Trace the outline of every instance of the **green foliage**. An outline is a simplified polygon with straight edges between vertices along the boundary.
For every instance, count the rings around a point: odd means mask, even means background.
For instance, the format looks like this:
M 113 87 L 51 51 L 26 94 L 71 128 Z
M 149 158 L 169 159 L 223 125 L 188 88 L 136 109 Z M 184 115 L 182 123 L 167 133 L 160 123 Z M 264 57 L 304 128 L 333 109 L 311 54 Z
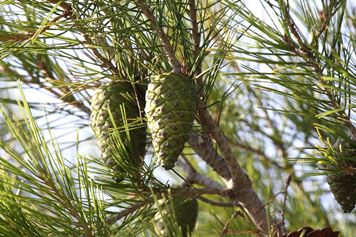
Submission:
M 3 115 L 0 136 L 0 236 L 155 236 L 153 221 L 158 208 L 156 203 L 168 196 L 191 200 L 199 199 L 199 216 L 192 236 L 255 236 L 257 228 L 248 211 L 231 190 L 231 182 L 219 176 L 219 168 L 229 169 L 227 173 L 233 175 L 236 167 L 227 156 L 233 157 L 251 179 L 253 190 L 264 205 L 254 206 L 256 211 L 266 209 L 271 235 L 272 227 L 280 226 L 292 231 L 308 225 L 316 229 L 329 225 L 341 231 L 342 236 L 351 236 L 356 232 L 354 211 L 344 215 L 330 192 L 330 188 L 344 210 L 349 211 L 351 206 L 341 201 L 338 183 L 350 182 L 347 188 L 343 187 L 341 196 L 350 195 L 355 175 L 355 157 L 353 149 L 356 139 L 355 116 L 356 55 L 356 20 L 353 1 L 324 0 L 320 1 L 292 0 L 230 1 L 158 0 L 34 1 L 0 1 L 0 99 Z M 97 139 L 89 127 L 91 99 L 95 89 L 114 81 L 126 81 L 132 87 L 145 87 L 152 77 L 173 72 L 181 72 L 194 83 L 198 109 L 192 131 L 199 137 L 198 141 L 181 142 L 173 160 L 168 162 L 171 167 L 179 154 L 175 168 L 171 171 L 163 170 L 154 162 L 158 152 L 154 147 L 155 141 L 147 138 L 145 162 L 141 165 L 126 163 L 124 170 L 139 170 L 141 182 L 132 182 L 132 178 L 126 177 L 119 183 L 112 179 L 117 173 L 105 164 L 96 148 Z M 123 132 L 132 138 L 137 121 L 131 121 L 126 102 L 120 113 L 125 129 L 120 122 L 111 137 L 115 157 L 130 157 L 130 150 L 122 138 Z M 23 86 L 20 103 L 17 99 L 17 80 Z M 213 157 L 218 165 L 211 167 L 206 163 L 207 157 Z M 168 218 L 165 225 L 175 227 L 177 220 Z M 212 122 L 207 124 L 204 110 L 211 114 Z M 104 113 L 113 119 L 118 113 L 111 110 Z M 239 190 L 251 190 L 240 184 Z M 185 187 L 172 188 L 183 182 Z M 326 176 L 331 186 L 326 185 Z M 207 143 L 210 149 L 203 149 Z
M 48 144 L 42 132 L 37 125 L 25 100 L 23 105 L 19 105 L 20 112 L 24 119 L 22 121 L 3 113 L 4 119 L 12 135 L 17 142 L 18 148 L 1 140 L 0 146 L 4 152 L 0 160 L 1 168 L 1 184 L 0 201 L 1 213 L 0 217 L 2 236 L 46 236 L 50 235 L 63 236 L 76 236 L 81 235 L 92 236 L 96 233 L 103 236 L 110 234 L 110 229 L 105 220 L 105 207 L 103 201 L 103 193 L 97 185 L 93 182 L 88 173 L 86 161 L 78 157 L 76 164 L 71 165 L 64 159 L 59 148 L 54 139 Z

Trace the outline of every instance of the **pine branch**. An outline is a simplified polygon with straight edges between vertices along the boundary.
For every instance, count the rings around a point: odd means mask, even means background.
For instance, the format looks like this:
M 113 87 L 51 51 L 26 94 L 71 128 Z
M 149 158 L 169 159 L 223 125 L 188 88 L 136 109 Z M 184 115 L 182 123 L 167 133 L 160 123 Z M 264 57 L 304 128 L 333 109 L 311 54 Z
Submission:
M 234 202 L 238 203 L 243 207 L 250 217 L 253 222 L 256 226 L 262 233 L 267 234 L 268 232 L 268 225 L 267 216 L 264 208 L 260 208 L 264 205 L 262 203 L 253 189 L 251 181 L 248 176 L 238 163 L 230 148 L 229 143 L 223 132 L 220 130 L 219 126 L 215 123 L 206 107 L 203 102 L 204 101 L 198 100 L 198 112 L 200 121 L 204 127 L 209 133 L 212 137 L 217 143 L 225 160 L 231 175 L 231 179 L 227 181 L 227 187 L 230 188 L 230 197 Z
M 319 86 L 322 92 L 326 94 L 332 105 L 333 109 L 335 109 L 339 115 L 341 120 L 348 128 L 353 137 L 354 140 L 356 140 L 356 128 L 350 120 L 350 118 L 340 106 L 340 104 L 330 88 L 330 87 L 323 79 L 323 70 L 318 59 L 317 58 L 314 53 L 314 49 L 309 46 L 302 37 L 299 30 L 290 14 L 289 3 L 285 4 L 284 1 L 280 1 L 281 9 L 283 13 L 287 26 L 289 30 L 296 39 L 298 44 L 292 43 L 293 42 L 289 35 L 290 34 L 286 34 L 287 40 L 286 38 L 286 42 L 295 54 L 303 58 L 307 62 L 309 62 L 311 66 L 314 70 L 316 74 L 316 79 L 318 80 Z M 322 30 L 326 28 L 324 25 L 321 29 Z M 323 24 L 325 24 L 325 18 Z M 319 36 L 321 33 L 319 31 Z
M 230 223 L 231 223 L 233 219 L 237 217 L 237 216 L 241 214 L 240 213 L 239 211 L 235 211 L 231 216 L 227 222 L 225 224 L 220 234 L 220 237 L 223 237 L 228 234 L 228 227 Z
M 174 72 L 177 73 L 182 73 L 182 67 L 175 55 L 173 48 L 170 42 L 168 37 L 161 27 L 159 26 L 153 13 L 146 5 L 143 0 L 136 0 L 135 2 L 142 11 L 145 16 L 149 19 L 152 25 L 152 26 L 157 33 L 162 43 L 166 53 Z
M 252 184 L 247 175 L 237 162 L 229 146 L 228 141 L 220 129 L 214 122 L 206 108 L 204 102 L 199 99 L 198 102 L 198 111 L 201 124 L 203 124 L 215 140 L 220 148 L 227 165 L 229 171 L 231 175 L 231 180 L 227 181 L 227 186 L 232 189 L 231 198 L 237 202 L 241 202 L 246 209 L 257 228 L 267 235 L 268 231 L 267 217 L 264 208 L 255 208 L 263 205 L 252 188 Z M 153 27 L 162 41 L 166 53 L 175 72 L 181 72 L 181 66 L 174 54 L 173 49 L 170 44 L 167 36 L 164 32 L 162 28 L 158 26 L 156 19 L 152 12 L 147 7 L 142 0 L 137 0 L 136 3 L 150 21 Z
M 39 35 L 45 33 L 51 26 L 57 22 L 62 18 L 66 18 L 70 16 L 70 13 L 66 11 L 61 14 L 57 16 L 50 21 L 49 21 L 47 25 L 42 28 L 38 29 L 38 30 L 33 32 L 29 32 L 26 34 L 17 33 L 7 34 L 0 34 L 0 42 L 5 42 L 10 41 L 21 42 L 27 40 L 32 40 Z
M 82 27 L 79 20 L 79 16 L 77 16 L 73 10 L 71 5 L 65 2 L 64 2 L 57 0 L 47 0 L 52 3 L 57 4 L 59 3 L 60 7 L 64 9 L 68 16 L 73 20 L 75 25 L 77 28 L 82 34 L 85 40 L 86 41 L 82 43 L 84 44 L 95 45 L 95 44 L 88 33 L 85 28 Z M 94 55 L 101 61 L 103 66 L 109 68 L 115 75 L 119 75 L 119 71 L 116 66 L 112 63 L 110 59 L 108 59 L 101 54 L 97 48 L 91 47 L 91 49 Z
M 205 187 L 197 191 L 193 188 L 172 190 L 175 196 L 196 198 L 211 205 L 209 212 L 215 211 L 212 206 L 227 207 L 218 209 L 229 213 L 221 234 L 265 234 L 268 230 L 265 206 L 282 207 L 281 222 L 271 220 L 270 227 L 285 221 L 294 229 L 301 223 L 292 217 L 306 206 L 311 207 L 313 215 L 301 215 L 305 220 L 332 225 L 326 214 L 338 211 L 326 209 L 317 201 L 320 194 L 308 191 L 303 186 L 303 179 L 294 175 L 291 183 L 293 190 L 279 200 L 272 193 L 286 194 L 288 185 L 280 193 L 281 177 L 296 172 L 288 150 L 302 140 L 306 146 L 314 134 L 310 126 L 325 126 L 325 133 L 342 135 L 345 127 L 355 135 L 353 112 L 354 64 L 352 40 L 345 44 L 346 33 L 337 28 L 333 36 L 333 27 L 341 21 L 342 13 L 334 18 L 336 10 L 325 2 L 319 15 L 320 23 L 316 20 L 319 7 L 295 10 L 299 22 L 304 20 L 308 23 L 305 28 L 298 27 L 290 12 L 288 1 L 262 1 L 271 7 L 276 16 L 270 16 L 275 28 L 268 25 L 269 21 L 259 21 L 255 13 L 237 2 L 228 0 L 205 3 L 193 0 L 177 1 L 113 1 L 75 2 L 52 0 L 32 6 L 37 1 L 32 0 L 15 6 L 29 15 L 33 6 L 34 15 L 28 18 L 29 24 L 22 24 L 20 17 L 12 16 L 11 9 L 0 15 L 0 19 L 6 21 L 0 32 L 0 41 L 6 41 L 4 49 L 13 54 L 1 62 L 0 76 L 8 81 L 20 79 L 37 89 L 37 85 L 67 104 L 72 104 L 89 115 L 86 98 L 90 96 L 90 92 L 78 88 L 88 89 L 92 80 L 112 80 L 117 74 L 134 75 L 138 67 L 142 77 L 147 76 L 146 71 L 155 73 L 172 68 L 176 72 L 191 73 L 198 87 L 199 109 L 198 116 L 203 132 L 192 132 L 188 142 L 194 153 L 192 159 L 197 154 L 222 178 L 228 188 L 210 178 L 189 162 L 180 159 L 177 163 L 185 173 L 184 180 Z M 154 201 L 151 195 L 159 197 L 168 196 L 171 192 L 167 186 L 156 180 L 150 167 L 145 167 L 144 186 L 137 187 L 127 179 L 122 183 L 118 184 L 111 180 L 110 172 L 93 169 L 93 173 L 107 178 L 101 188 L 112 197 L 112 201 L 91 199 L 91 193 L 101 192 L 99 188 L 88 189 L 92 184 L 89 176 L 83 174 L 70 178 L 72 173 L 61 158 L 56 160 L 60 169 L 40 170 L 43 176 L 36 176 L 34 164 L 40 165 L 45 155 L 32 153 L 31 164 L 26 164 L 22 154 L 8 149 L 15 161 L 25 165 L 31 175 L 18 169 L 0 156 L 0 165 L 1 192 L 0 212 L 5 213 L 0 218 L 0 232 L 12 236 L 31 234 L 35 236 L 64 233 L 107 236 L 111 234 L 101 234 L 98 227 L 102 225 L 114 233 L 139 233 L 146 229 L 152 214 Z M 51 55 L 47 58 L 64 57 L 70 61 L 77 60 L 76 68 L 68 68 L 68 72 L 73 74 L 63 77 L 52 68 L 54 61 L 48 63 L 36 55 Z M 252 225 L 248 218 L 235 218 L 238 213 L 231 214 L 236 207 L 242 207 L 259 230 L 244 231 L 244 225 Z M 237 80 L 256 85 L 248 90 L 242 82 L 238 96 L 229 93 L 228 84 Z M 299 29 L 313 29 L 311 44 L 307 42 Z M 30 197 L 14 196 L 13 187 L 30 192 Z M 242 32 L 242 41 L 231 43 L 228 38 L 238 36 L 230 32 Z M 239 63 L 247 62 L 237 72 L 229 62 L 240 59 Z M 118 206 L 121 210 L 108 218 L 107 207 Z M 211 194 L 231 201 L 224 202 L 206 198 L 205 194 Z M 17 175 L 14 179 L 4 179 L 3 169 Z M 62 181 L 62 172 L 62 168 L 68 168 L 68 180 Z M 85 76 L 78 86 L 69 80 Z M 16 220 L 21 220 L 25 227 L 16 229 Z M 6 197 L 3 186 L 8 184 L 11 190 Z M 256 192 L 269 200 L 262 204 Z M 53 46 L 50 40 L 56 40 L 66 43 Z M 355 173 L 355 169 L 350 165 L 344 172 Z M 15 100 L 0 99 L 4 103 L 14 104 Z M 21 49 L 16 43 L 31 42 Z M 3 140 L 1 146 L 5 146 L 14 140 Z M 72 190 L 69 181 L 80 187 Z M 282 167 L 277 161 L 280 157 L 285 162 Z M 246 48 L 246 41 L 257 43 Z M 268 90 L 266 97 L 260 96 L 264 89 Z M 71 113 L 68 108 L 62 107 L 62 112 Z M 203 231 L 202 226 L 207 224 L 201 221 L 198 228 Z M 98 203 L 106 208 L 98 208 L 92 203 Z M 17 57 L 17 52 L 24 53 L 23 58 Z M 209 8 L 222 14 L 209 13 Z M 49 200 L 54 201 L 56 205 L 47 205 Z M 86 49 L 90 49 L 94 56 L 88 55 Z M 20 23 L 13 22 L 11 17 L 18 19 Z M 219 109 L 215 107 L 220 101 L 222 105 Z M 297 155 L 310 153 L 303 150 Z M 42 189 L 38 197 L 36 188 Z M 125 54 L 124 59 L 119 58 L 121 53 Z M 280 32 L 280 23 L 285 32 Z M 271 150 L 277 155 L 268 155 Z M 86 164 L 77 164 L 79 169 Z M 307 15 L 305 20 L 299 13 Z M 83 51 L 86 59 L 80 57 Z M 263 68 L 258 65 L 267 66 L 267 71 Z M 278 121 L 283 117 L 282 126 Z M 37 108 L 40 104 L 30 104 Z M 34 180 L 32 174 L 41 181 Z M 255 181 L 253 190 L 251 180 Z M 52 19 L 53 11 L 57 16 Z M 69 55 L 71 50 L 76 56 Z
M 28 80 L 23 76 L 17 72 L 11 69 L 8 64 L 2 61 L 0 61 L 0 73 L 2 73 L 12 75 L 16 75 L 16 80 L 20 80 L 28 85 L 35 84 L 39 86 L 53 95 L 57 98 L 68 104 L 73 106 L 88 114 L 90 113 L 90 109 L 81 101 L 77 100 L 71 93 L 70 89 L 66 86 L 61 87 L 59 88 L 55 86 L 54 87 L 48 86 L 46 86 L 41 80 L 40 82 L 40 78 L 32 78 L 32 80 Z M 48 77 L 46 79 L 50 81 L 51 86 L 52 85 L 60 80 Z M 46 67 L 42 67 L 42 65 L 37 66 L 39 67 L 37 68 L 42 69 L 49 75 L 50 75 L 50 73 Z M 64 93 L 61 93 L 55 90 L 57 88 Z M 65 81 L 64 77 L 62 80 Z M 40 62 L 36 62 L 39 63 L 40 65 Z M 46 62 L 49 63 L 51 62 Z
M 146 201 L 137 203 L 137 204 L 132 205 L 129 207 L 120 212 L 107 220 L 107 223 L 111 225 L 114 224 L 123 218 L 128 217 L 126 216 L 130 215 L 135 212 L 139 209 L 143 207 L 149 203 L 147 199 Z
M 201 38 L 199 33 L 197 17 L 196 0 L 189 0 L 189 9 L 192 27 L 192 36 L 194 44 L 194 58 L 197 58 L 199 54 L 200 50 L 200 40 Z M 200 72 L 200 68 L 196 71 Z
M 212 167 L 215 172 L 224 179 L 225 179 L 226 182 L 231 179 L 231 175 L 224 159 L 218 154 L 211 141 L 211 138 L 206 134 L 201 134 L 201 135 L 194 132 L 192 133 L 191 133 L 189 138 L 188 141 L 189 144 L 199 156 L 202 159 L 211 167 Z

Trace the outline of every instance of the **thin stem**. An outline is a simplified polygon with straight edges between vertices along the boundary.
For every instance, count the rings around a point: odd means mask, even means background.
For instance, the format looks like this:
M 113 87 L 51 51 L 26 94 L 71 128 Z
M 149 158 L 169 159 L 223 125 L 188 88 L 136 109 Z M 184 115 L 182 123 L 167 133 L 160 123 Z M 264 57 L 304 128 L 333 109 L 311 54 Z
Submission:
M 164 31 L 157 23 L 156 19 L 153 13 L 146 5 L 143 0 L 137 0 L 135 1 L 137 5 L 140 9 L 141 9 L 143 13 L 149 20 L 150 21 L 153 28 L 156 32 L 162 43 L 169 61 L 175 73 L 182 73 L 182 67 L 175 55 L 173 48 L 166 33 Z
M 54 182 L 52 175 L 50 173 L 49 174 L 47 169 L 41 169 L 41 173 L 38 175 L 43 181 L 47 186 L 49 189 L 53 191 L 53 195 L 51 195 L 58 203 L 62 203 L 60 204 L 67 209 L 71 216 L 78 220 L 73 222 L 77 227 L 81 229 L 85 232 L 84 236 L 93 237 L 94 232 L 92 228 L 88 223 L 86 218 L 84 217 L 82 212 L 78 211 L 78 210 L 73 204 L 73 200 L 69 200 L 67 196 L 63 191 L 63 190 L 58 189 L 55 183 Z
M 111 225 L 114 224 L 121 219 L 131 214 L 140 208 L 148 204 L 150 202 L 146 200 L 147 201 L 141 202 L 140 202 L 129 207 L 120 212 L 109 219 L 108 218 L 107 223 Z
M 30 32 L 26 34 L 21 33 L 8 35 L 5 34 L 5 35 L 0 34 L 0 41 L 24 41 L 30 39 L 36 35 L 42 34 L 43 33 L 49 29 L 50 29 L 51 26 L 62 18 L 65 18 L 69 16 L 69 13 L 66 11 L 51 20 L 48 25 L 42 28 L 39 32 L 35 31 L 34 32 Z
M 320 89 L 324 92 L 329 99 L 333 107 L 333 108 L 337 110 L 340 117 L 339 119 L 348 127 L 352 135 L 354 140 L 356 140 L 356 128 L 351 122 L 349 117 L 344 110 L 339 111 L 341 110 L 340 104 L 337 99 L 332 92 L 332 91 L 322 78 L 323 74 L 323 71 L 316 56 L 313 53 L 313 51 L 307 43 L 305 43 L 300 34 L 300 30 L 299 30 L 290 14 L 289 9 L 289 4 L 285 5 L 283 0 L 281 3 L 281 9 L 289 30 L 293 35 L 296 39 L 299 47 L 299 49 L 295 47 L 290 37 L 286 40 L 293 52 L 304 59 L 305 61 L 310 63 L 316 74 L 316 79 L 318 80 Z
M 70 4 L 57 0 L 47 0 L 50 2 L 56 4 L 59 2 L 62 2 L 58 5 L 62 8 L 63 8 L 66 13 L 74 22 L 74 23 L 77 27 L 77 28 L 83 36 L 85 40 L 86 41 L 82 43 L 85 43 L 93 45 L 95 44 L 88 33 L 87 33 L 86 29 L 81 26 L 78 20 L 78 18 L 74 13 L 72 8 Z M 97 48 L 91 48 L 92 53 L 100 60 L 103 66 L 109 68 L 115 75 L 119 75 L 119 71 L 110 60 L 105 57 L 99 52 Z
M 196 11 L 196 7 L 195 0 L 190 0 L 189 3 L 190 17 L 192 24 L 192 36 L 194 44 L 194 55 L 195 59 L 199 54 L 200 50 L 200 34 L 199 34 L 197 18 Z
M 220 234 L 220 237 L 222 237 L 226 235 L 227 233 L 228 235 L 228 227 L 232 220 L 238 216 L 239 214 L 239 212 L 237 211 L 233 213 L 229 219 L 225 224 Z
M 260 150 L 249 146 L 238 142 L 229 140 L 229 141 L 231 145 L 242 149 L 246 151 L 254 153 L 258 156 L 261 157 L 260 159 L 269 163 L 275 166 L 280 169 L 284 169 L 285 167 L 281 165 L 280 164 L 269 157 L 262 151 Z
M 208 188 L 220 189 L 223 190 L 224 188 L 222 185 L 197 172 L 187 159 L 187 158 L 183 156 L 184 160 L 178 160 L 177 165 L 181 167 L 187 174 L 186 178 L 189 183 L 194 184 L 199 184 L 204 186 Z
M 213 206 L 226 207 L 234 207 L 237 206 L 233 203 L 221 202 L 216 201 L 203 197 L 199 197 L 198 199 Z

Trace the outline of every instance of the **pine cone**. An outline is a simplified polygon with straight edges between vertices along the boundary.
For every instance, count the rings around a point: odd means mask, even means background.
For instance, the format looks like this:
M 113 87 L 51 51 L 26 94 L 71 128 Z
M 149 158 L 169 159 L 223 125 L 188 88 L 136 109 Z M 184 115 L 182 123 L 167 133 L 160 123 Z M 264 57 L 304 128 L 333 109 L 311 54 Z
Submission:
M 144 90 L 137 86 L 135 91 L 133 86 L 130 82 L 114 81 L 100 87 L 95 93 L 92 99 L 91 110 L 91 125 L 95 134 L 96 134 L 102 157 L 106 164 L 116 172 L 115 179 L 120 180 L 126 176 L 128 171 L 125 167 L 136 167 L 137 173 L 143 162 L 143 158 L 145 154 L 146 125 L 143 121 L 141 112 L 144 106 Z M 120 140 L 116 139 L 118 136 Z M 119 134 L 114 136 L 114 134 Z
M 156 214 L 155 219 L 156 223 L 155 228 L 156 232 L 163 236 L 174 236 L 174 233 L 170 233 L 169 227 L 168 228 L 167 223 L 169 225 L 169 221 L 176 221 L 178 226 L 181 231 L 183 237 L 190 236 L 195 227 L 197 219 L 198 213 L 198 203 L 196 199 L 190 199 L 178 198 L 176 197 L 161 205 L 162 210 Z M 173 217 L 172 210 L 174 212 L 175 220 Z
M 152 134 L 152 143 L 156 154 L 164 168 L 168 170 L 173 168 L 178 157 L 182 150 L 192 128 L 196 110 L 195 90 L 193 81 L 182 74 L 177 74 L 172 72 L 170 73 L 156 76 L 149 84 L 146 94 L 146 104 L 145 111 L 147 116 L 148 126 Z
M 334 196 L 336 200 L 341 206 L 344 212 L 347 213 L 351 212 L 354 208 L 356 203 L 356 173 L 354 172 L 356 169 L 356 149 L 355 142 L 351 138 L 347 139 L 339 138 L 334 145 L 335 152 L 334 157 L 336 163 L 335 167 L 328 167 L 332 172 L 327 177 L 327 181 Z
M 318 229 L 314 230 L 313 228 L 309 227 L 304 227 L 296 231 L 291 232 L 287 235 L 282 236 L 285 237 L 303 237 L 301 236 L 308 237 L 338 237 L 339 233 L 338 231 L 334 231 L 329 227 L 324 228 L 322 229 Z
M 356 201 L 356 174 L 346 174 L 338 173 L 336 174 L 332 174 L 328 175 L 327 180 L 327 181 L 330 186 L 331 191 L 333 194 L 336 200 L 341 206 L 344 212 L 347 213 L 351 212 L 355 207 Z

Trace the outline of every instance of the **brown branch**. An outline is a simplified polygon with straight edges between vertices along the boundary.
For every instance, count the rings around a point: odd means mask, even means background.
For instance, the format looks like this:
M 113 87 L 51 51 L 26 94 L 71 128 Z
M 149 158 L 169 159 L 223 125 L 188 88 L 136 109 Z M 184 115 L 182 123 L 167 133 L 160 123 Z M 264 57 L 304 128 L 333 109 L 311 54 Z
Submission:
M 54 89 L 53 87 L 45 86 L 43 82 L 34 78 L 30 75 L 32 77 L 32 81 L 30 80 L 26 80 L 26 78 L 10 68 L 7 64 L 3 63 L 0 63 L 0 72 L 11 74 L 15 74 L 17 79 L 24 83 L 28 85 L 35 84 L 39 86 L 53 95 L 60 99 L 64 102 L 69 104 L 75 107 L 88 114 L 90 114 L 90 110 L 89 108 L 85 106 L 85 104 L 80 101 L 79 101 L 72 96 L 66 96 L 62 94 L 55 90 Z M 25 69 L 27 72 L 26 68 Z
M 195 59 L 199 54 L 200 48 L 200 34 L 199 34 L 197 18 L 196 11 L 196 7 L 195 0 L 190 0 L 189 3 L 190 17 L 192 24 L 192 37 L 194 44 L 194 55 Z
M 61 2 L 57 0 L 47 0 L 50 2 L 54 4 L 58 4 L 56 3 L 60 2 L 59 6 L 63 9 L 70 15 L 71 15 L 72 17 L 73 13 L 71 5 L 65 2 L 61 1 Z
M 228 193 L 226 189 L 223 190 L 214 188 L 205 188 L 185 187 L 181 187 L 179 188 L 172 188 L 170 193 L 168 190 L 154 190 L 155 194 L 158 195 L 163 195 L 167 196 L 171 194 L 172 196 L 181 197 L 197 198 L 205 194 L 215 194 L 227 197 Z
M 228 140 L 222 132 L 211 116 L 210 112 L 208 111 L 206 106 L 202 100 L 198 100 L 198 110 L 199 118 L 200 122 L 216 142 L 220 149 L 222 154 L 230 173 L 232 182 L 230 188 L 234 188 L 234 184 L 235 186 L 243 176 L 244 172 L 237 162 L 228 144 L 229 144 Z
M 60 87 L 56 85 L 60 81 L 65 81 L 65 79 L 58 79 L 60 78 L 55 79 L 54 76 L 50 70 L 47 66 L 47 64 L 40 61 L 38 63 L 38 67 L 43 70 L 47 78 L 47 81 L 55 88 L 61 92 L 62 93 L 58 93 L 50 87 L 42 86 L 41 87 L 48 90 L 54 94 L 60 99 L 64 102 L 79 109 L 88 114 L 90 114 L 90 108 L 86 107 L 84 103 L 78 100 L 74 97 L 72 89 L 68 86 L 64 85 Z M 41 83 L 39 79 L 37 80 L 39 85 Z
M 137 5 L 142 11 L 144 15 L 148 18 L 157 34 L 158 35 L 165 50 L 166 54 L 167 57 L 175 73 L 182 73 L 182 67 L 175 55 L 173 48 L 166 33 L 163 30 L 157 23 L 156 19 L 153 13 L 146 5 L 143 0 L 137 0 L 135 1 Z
M 225 161 L 218 153 L 214 147 L 211 141 L 211 138 L 206 134 L 199 134 L 192 132 L 189 137 L 188 142 L 189 144 L 200 157 L 219 175 L 227 181 L 231 179 L 231 175 Z
M 272 233 L 278 237 L 285 236 L 284 233 L 288 231 L 287 230 L 285 226 L 285 214 L 287 201 L 288 195 L 288 189 L 292 180 L 292 176 L 293 175 L 289 174 L 286 181 L 286 185 L 283 192 L 280 192 L 274 195 L 274 198 L 270 200 L 269 201 L 268 203 L 272 202 L 278 195 L 283 195 L 283 200 L 281 214 L 281 219 L 279 222 L 275 223 L 273 227 L 272 228 Z
M 281 214 L 282 218 L 281 223 L 283 229 L 285 226 L 285 214 L 287 201 L 288 195 L 288 189 L 290 185 L 292 179 L 292 175 L 290 173 L 287 178 L 286 185 L 284 190 L 284 194 L 282 210 Z
M 141 202 L 134 205 L 132 205 L 129 207 L 120 212 L 107 220 L 107 224 L 111 225 L 114 224 L 121 219 L 131 214 L 140 208 L 148 204 L 149 203 L 146 199 L 146 201 Z
M 222 202 L 215 201 L 201 196 L 202 197 L 197 198 L 200 200 L 213 206 L 226 207 L 235 207 L 236 205 L 232 203 Z
M 186 178 L 189 183 L 194 184 L 199 184 L 208 188 L 210 188 L 224 190 L 224 187 L 220 184 L 197 172 L 194 168 L 184 156 L 184 161 L 180 159 L 178 160 L 177 165 L 181 167 L 187 173 L 187 177 Z
M 198 100 L 198 111 L 200 122 L 209 133 L 216 142 L 219 147 L 222 154 L 225 160 L 231 175 L 231 180 L 226 182 L 227 186 L 232 189 L 231 190 L 229 197 L 237 204 L 241 205 L 249 216 L 257 228 L 264 234 L 268 234 L 268 225 L 267 216 L 264 208 L 258 208 L 263 205 L 253 188 L 251 181 L 248 176 L 238 163 L 229 145 L 229 141 L 216 123 L 215 123 L 206 107 L 206 106 L 202 100 Z

